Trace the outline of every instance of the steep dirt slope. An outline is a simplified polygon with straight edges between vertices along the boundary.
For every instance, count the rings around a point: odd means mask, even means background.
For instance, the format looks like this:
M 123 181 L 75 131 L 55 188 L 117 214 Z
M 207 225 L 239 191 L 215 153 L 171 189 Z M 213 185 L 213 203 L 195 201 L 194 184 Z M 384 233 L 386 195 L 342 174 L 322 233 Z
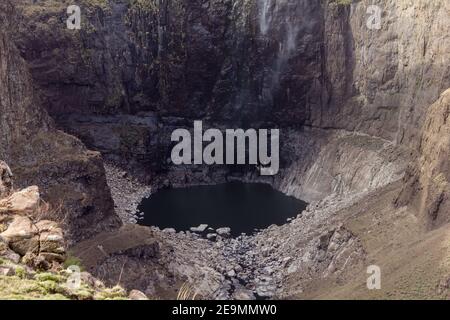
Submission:
M 325 279 L 318 279 L 307 284 L 301 283 L 301 287 L 305 292 L 292 295 L 297 298 L 320 299 L 448 299 L 450 295 L 448 283 L 450 274 L 450 226 L 447 224 L 436 230 L 429 232 L 424 231 L 422 221 L 415 215 L 413 210 L 406 207 L 396 208 L 393 204 L 402 186 L 398 183 L 371 194 L 355 205 L 338 213 L 343 217 L 343 224 L 354 236 L 360 240 L 365 252 L 365 262 L 361 265 L 348 267 L 344 276 L 332 276 Z M 366 269 L 371 265 L 378 265 L 381 269 L 381 290 L 368 290 L 366 283 L 369 276 Z M 298 280 L 293 276 L 287 282 L 294 287 Z

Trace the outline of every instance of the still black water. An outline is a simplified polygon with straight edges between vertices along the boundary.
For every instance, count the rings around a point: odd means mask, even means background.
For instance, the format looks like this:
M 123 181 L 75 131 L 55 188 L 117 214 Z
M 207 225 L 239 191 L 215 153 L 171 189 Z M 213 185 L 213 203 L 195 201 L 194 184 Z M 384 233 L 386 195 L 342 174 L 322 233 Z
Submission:
M 161 229 L 168 228 L 173 228 L 178 231 L 186 231 L 201 224 L 206 224 L 215 229 L 222 227 L 230 227 L 232 231 L 232 236 L 237 236 L 242 233 L 251 234 L 257 229 L 262 229 L 274 224 L 280 225 L 286 223 L 287 219 L 295 217 L 306 208 L 307 203 L 293 197 L 287 196 L 266 184 L 254 183 L 229 182 L 229 183 L 207 186 L 199 186 L 175 189 L 163 189 L 143 200 L 138 209 L 145 214 L 140 224 L 148 226 L 156 226 Z

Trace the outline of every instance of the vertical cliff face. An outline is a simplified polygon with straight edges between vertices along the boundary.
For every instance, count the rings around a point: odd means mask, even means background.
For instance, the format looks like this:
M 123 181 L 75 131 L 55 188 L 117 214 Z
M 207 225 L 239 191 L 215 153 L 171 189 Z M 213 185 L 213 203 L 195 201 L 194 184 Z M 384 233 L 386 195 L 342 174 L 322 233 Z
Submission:
M 256 126 L 265 122 L 272 122 L 280 126 L 308 126 L 356 131 L 407 144 L 417 138 L 417 130 L 423 121 L 426 108 L 449 86 L 448 52 L 449 4 L 444 1 L 379 1 L 374 3 L 365 0 L 346 5 L 333 1 L 214 0 L 209 2 L 180 0 L 111 0 L 98 3 L 86 0 L 80 2 L 83 20 L 80 32 L 65 29 L 66 5 L 47 0 L 35 4 L 21 0 L 16 3 L 25 17 L 16 41 L 32 72 L 51 114 L 67 122 L 68 114 L 127 114 L 154 110 L 158 115 L 209 119 L 236 124 Z M 381 30 L 371 29 L 366 26 L 370 15 L 367 10 L 373 3 L 381 8 Z
M 232 0 L 197 1 L 177 0 L 105 1 L 100 4 L 86 0 L 80 2 L 83 20 L 81 30 L 75 32 L 65 29 L 66 5 L 47 0 L 35 4 L 22 0 L 17 4 L 25 18 L 17 40 L 23 56 L 29 62 L 33 76 L 43 93 L 51 115 L 60 116 L 73 113 L 100 114 L 135 113 L 141 111 L 155 111 L 162 115 L 196 118 L 204 117 L 224 121 L 247 123 L 270 122 L 275 118 L 281 123 L 300 125 L 308 118 L 308 110 L 321 103 L 321 73 L 322 11 L 320 2 L 311 0 L 293 1 L 254 1 Z M 259 16 L 265 11 L 266 21 L 260 21 Z
M 330 90 L 330 103 L 320 123 L 364 132 L 413 147 L 419 138 L 419 130 L 424 120 L 427 109 L 450 84 L 450 69 L 448 63 L 450 58 L 449 39 L 450 20 L 449 19 L 450 5 L 448 1 L 364 1 L 357 2 L 349 6 L 339 6 L 332 2 L 327 5 L 326 14 L 326 30 L 325 34 L 326 52 L 325 60 Z M 381 10 L 381 29 L 369 29 L 366 24 L 373 13 L 367 11 L 370 5 L 377 5 Z
M 68 238 L 73 241 L 91 235 L 96 232 L 117 226 L 119 222 L 114 213 L 110 193 L 106 183 L 101 157 L 99 153 L 88 151 L 79 140 L 55 129 L 53 123 L 43 108 L 33 88 L 32 81 L 25 62 L 21 57 L 10 36 L 17 27 L 16 13 L 12 4 L 7 1 L 0 3 L 0 157 L 9 163 L 14 174 L 17 188 L 36 184 L 40 187 L 46 201 L 50 201 L 54 209 L 52 218 L 64 221 L 67 225 Z
M 12 29 L 14 13 L 12 6 L 7 3 L 3 3 L 1 9 L 0 21 L 2 28 L 0 34 L 1 44 L 0 67 L 1 77 L 0 96 L 2 109 L 1 126 L 1 138 L 0 145 L 2 152 L 10 154 L 14 146 L 13 141 L 23 137 L 26 139 L 32 137 L 39 127 L 44 131 L 48 131 L 49 121 L 45 116 L 45 112 L 42 112 L 35 102 L 37 101 L 33 91 L 32 83 L 29 78 L 30 76 L 26 68 L 24 61 L 17 56 L 17 51 L 8 34 L 6 27 L 10 24 Z

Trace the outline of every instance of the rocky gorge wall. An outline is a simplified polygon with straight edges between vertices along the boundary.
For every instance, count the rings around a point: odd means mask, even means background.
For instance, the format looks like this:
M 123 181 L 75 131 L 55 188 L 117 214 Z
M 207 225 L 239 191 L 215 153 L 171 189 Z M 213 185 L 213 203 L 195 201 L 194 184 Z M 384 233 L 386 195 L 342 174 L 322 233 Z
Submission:
M 335 126 L 344 127 L 348 130 L 356 130 L 397 142 L 415 148 L 425 116 L 427 108 L 438 99 L 439 95 L 449 87 L 450 75 L 448 63 L 449 59 L 448 37 L 450 4 L 446 1 L 397 1 L 381 0 L 379 1 L 359 1 L 344 9 L 332 4 L 328 6 L 325 37 L 327 73 L 332 86 L 331 105 L 330 111 L 333 116 L 324 118 L 325 123 Z M 366 25 L 370 16 L 367 12 L 370 5 L 377 5 L 381 10 L 381 29 L 369 29 Z
M 9 1 L 0 3 L 0 114 L 0 157 L 10 164 L 16 183 L 15 188 L 37 185 L 41 188 L 44 199 L 52 204 L 53 210 L 50 218 L 65 222 L 67 226 L 67 238 L 72 241 L 87 237 L 99 231 L 117 227 L 120 223 L 113 211 L 111 195 L 107 186 L 101 157 L 99 153 L 87 150 L 79 140 L 55 129 L 54 123 L 42 107 L 38 94 L 34 91 L 32 79 L 25 62 L 21 57 L 11 38 L 18 22 L 13 5 Z
M 378 263 L 383 269 L 383 286 L 392 286 L 386 297 L 401 296 L 408 290 L 399 290 L 398 279 L 411 279 L 405 289 L 416 288 L 420 280 L 434 292 L 438 281 L 449 275 L 432 274 L 448 256 L 429 252 L 442 247 L 432 232 L 423 234 L 418 229 L 438 227 L 448 222 L 448 93 L 449 81 L 448 54 L 449 1 L 356 1 L 346 6 L 343 1 L 283 0 L 80 0 L 83 23 L 79 32 L 65 29 L 67 0 L 17 0 L 0 11 L 0 78 L 1 120 L 0 156 L 10 164 L 20 186 L 39 184 L 47 201 L 63 201 L 69 213 L 69 232 L 75 251 L 97 275 L 114 285 L 119 278 L 130 288 L 140 288 L 153 296 L 164 291 L 170 299 L 180 283 L 202 281 L 200 288 L 205 297 L 221 298 L 288 297 L 309 297 L 317 283 L 326 282 L 322 290 L 339 294 L 343 284 L 351 284 L 346 296 L 357 288 L 365 295 L 366 264 Z M 55 119 L 56 127 L 75 135 L 107 158 L 138 169 L 138 176 L 157 187 L 221 182 L 231 179 L 267 182 L 286 193 L 311 202 L 306 211 L 282 226 L 272 226 L 253 235 L 234 239 L 218 237 L 214 243 L 195 234 L 130 225 L 108 232 L 120 223 L 114 213 L 99 153 L 88 151 L 79 140 L 57 130 L 43 108 Z M 280 175 L 262 179 L 252 167 L 178 167 L 170 165 L 170 133 L 177 128 L 191 128 L 193 120 L 202 119 L 207 127 L 281 127 L 282 136 Z M 367 6 L 377 3 L 383 11 L 380 31 L 367 28 Z M 430 278 L 417 278 L 417 269 L 426 270 Z M 108 231 L 83 242 L 78 242 L 103 230 Z M 115 184 L 118 196 L 127 192 Z M 12 21 L 14 5 L 19 19 Z M 337 291 L 329 290 L 334 278 Z M 422 258 L 422 264 L 410 264 Z
M 43 93 L 51 115 L 88 114 L 135 114 L 141 111 L 155 111 L 159 115 L 227 122 L 244 126 L 273 123 L 283 126 L 310 126 L 358 131 L 390 140 L 404 141 L 404 131 L 416 131 L 424 116 L 424 110 L 449 86 L 448 53 L 446 46 L 449 8 L 445 2 L 409 1 L 359 1 L 347 6 L 332 1 L 217 0 L 213 1 L 149 0 L 81 1 L 84 22 L 80 31 L 68 31 L 61 22 L 66 16 L 64 3 L 50 0 L 34 4 L 26 0 L 17 3 L 28 24 L 22 25 L 16 40 L 31 69 L 33 76 Z M 381 30 L 369 29 L 366 25 L 369 15 L 366 10 L 373 3 L 382 9 Z
M 27 23 L 21 24 L 15 42 L 28 62 L 34 79 L 49 111 L 61 128 L 79 137 L 89 146 L 126 165 L 135 163 L 151 179 L 171 171 L 167 161 L 170 150 L 170 131 L 177 127 L 190 127 L 193 120 L 200 119 L 219 126 L 302 128 L 318 129 L 316 134 L 307 134 L 321 149 L 322 136 L 333 140 L 340 130 L 375 137 L 355 145 L 358 151 L 369 155 L 379 138 L 414 149 L 428 107 L 450 83 L 447 59 L 448 3 L 437 1 L 358 1 L 348 6 L 335 1 L 214 0 L 209 2 L 178 0 L 136 0 L 81 1 L 83 27 L 78 31 L 67 30 L 64 23 L 66 3 L 48 0 L 35 4 L 25 0 L 16 2 Z M 321 186 L 311 186 L 309 193 L 323 194 L 319 189 L 338 183 L 339 176 L 351 175 L 354 169 L 349 162 L 346 166 L 329 164 L 340 168 L 322 179 Z M 374 3 L 382 9 L 381 30 L 373 30 L 366 26 L 369 15 L 366 9 Z M 294 167 L 293 171 L 308 170 L 315 164 L 310 155 L 309 167 Z M 353 189 L 368 184 L 363 178 Z M 285 189 L 299 188 L 284 181 Z M 363 171 L 377 170 L 369 164 Z M 330 143 L 331 149 L 322 152 L 331 154 L 335 151 Z M 291 162 L 288 155 L 283 161 L 286 165 Z M 327 162 L 336 160 L 328 157 Z
M 131 0 L 79 1 L 82 12 L 82 28 L 78 31 L 66 30 L 65 25 L 67 3 L 47 0 L 38 2 L 19 0 L 15 5 L 24 18 L 13 40 L 29 65 L 33 79 L 47 109 L 60 128 L 79 137 L 90 147 L 126 166 L 134 166 L 147 182 L 159 178 L 162 184 L 182 185 L 224 181 L 229 176 L 253 180 L 259 179 L 252 168 L 235 171 L 222 168 L 176 168 L 169 164 L 171 130 L 181 127 L 191 127 L 194 119 L 202 119 L 213 127 L 280 127 L 284 133 L 281 174 L 270 182 L 284 192 L 314 201 L 333 193 L 345 193 L 375 188 L 400 178 L 408 160 L 415 156 L 408 149 L 415 150 L 427 109 L 450 84 L 448 39 L 449 5 L 444 1 L 356 1 L 351 4 L 333 1 L 216 0 L 212 1 L 162 0 Z M 382 8 L 381 29 L 371 29 L 366 25 L 369 17 L 367 8 L 374 4 Z

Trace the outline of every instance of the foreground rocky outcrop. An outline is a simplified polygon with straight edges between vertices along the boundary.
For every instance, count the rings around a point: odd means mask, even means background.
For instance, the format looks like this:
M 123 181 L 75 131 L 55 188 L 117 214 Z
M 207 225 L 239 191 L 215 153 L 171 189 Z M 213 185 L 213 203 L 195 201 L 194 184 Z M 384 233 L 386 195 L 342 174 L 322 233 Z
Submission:
M 13 262 L 18 263 L 21 261 L 31 267 L 47 270 L 51 268 L 53 262 L 60 263 L 65 262 L 65 246 L 62 229 L 56 222 L 43 219 L 49 209 L 48 205 L 42 202 L 40 196 L 38 187 L 33 186 L 14 193 L 10 196 L 0 200 L 0 217 L 1 229 L 0 238 L 3 248 L 1 255 L 9 257 Z
M 86 272 L 81 272 L 81 267 L 78 260 L 68 257 L 62 228 L 58 223 L 44 218 L 52 210 L 48 204 L 42 201 L 38 187 L 34 186 L 22 190 L 12 192 L 8 197 L 0 196 L 0 299 L 78 299 L 82 300 L 99 299 L 127 299 L 126 291 L 118 285 L 108 289 L 102 282 Z M 131 299 L 146 299 L 148 298 L 136 289 L 129 293 Z M 0 176 L 0 185 L 11 182 L 8 178 L 5 182 Z M 2 166 L 8 167 L 3 161 Z

